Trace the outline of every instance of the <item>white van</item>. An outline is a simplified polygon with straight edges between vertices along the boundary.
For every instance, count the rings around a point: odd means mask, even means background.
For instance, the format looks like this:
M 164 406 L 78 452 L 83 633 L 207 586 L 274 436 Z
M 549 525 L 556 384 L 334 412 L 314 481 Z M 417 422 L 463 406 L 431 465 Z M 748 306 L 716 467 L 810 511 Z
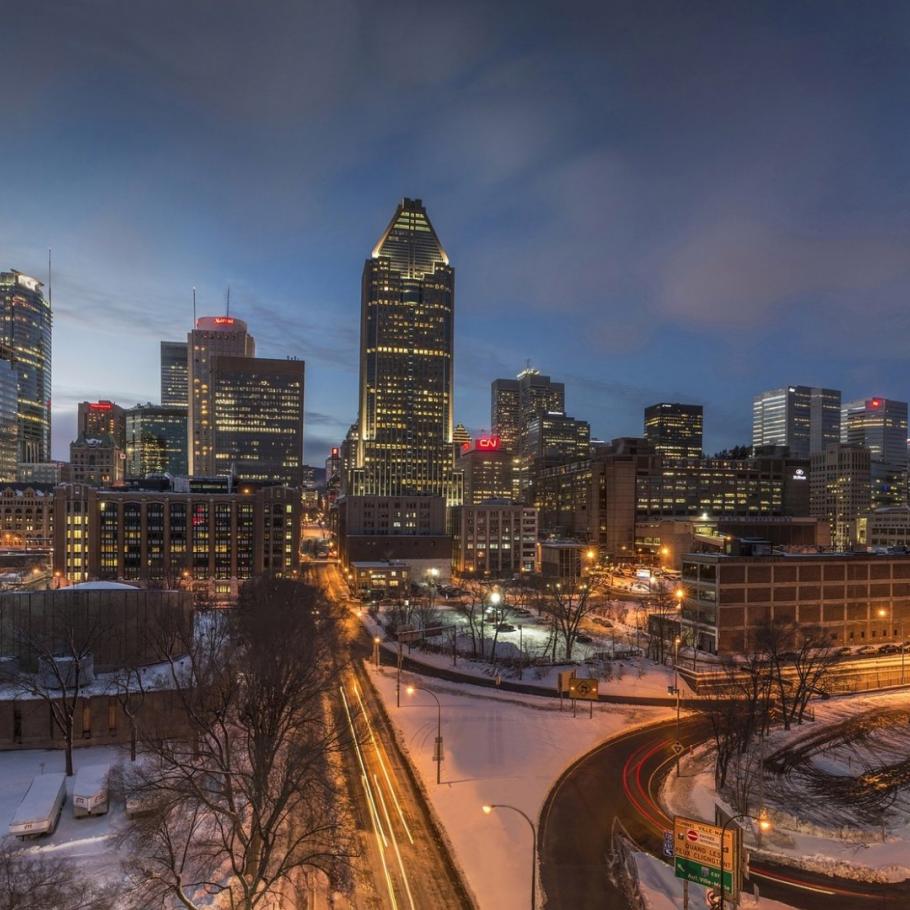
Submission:
M 95 764 L 82 767 L 77 772 L 73 790 L 73 815 L 77 818 L 93 815 L 102 815 L 107 813 L 109 806 L 108 788 L 109 764 Z
M 48 773 L 34 777 L 26 793 L 20 803 L 9 826 L 9 833 L 22 838 L 52 833 L 56 828 L 66 796 L 66 776 L 62 773 Z

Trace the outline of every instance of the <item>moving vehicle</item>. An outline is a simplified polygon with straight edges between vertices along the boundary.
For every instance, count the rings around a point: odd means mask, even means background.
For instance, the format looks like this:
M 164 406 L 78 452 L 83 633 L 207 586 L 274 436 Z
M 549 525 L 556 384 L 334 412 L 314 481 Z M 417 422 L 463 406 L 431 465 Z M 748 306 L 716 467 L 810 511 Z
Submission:
M 53 833 L 58 823 L 66 796 L 66 776 L 61 772 L 36 775 L 17 808 L 9 825 L 9 834 L 24 838 Z
M 73 790 L 73 813 L 76 818 L 85 817 L 91 815 L 102 815 L 107 813 L 109 807 L 108 778 L 110 770 L 109 764 L 94 764 L 81 767 L 77 773 Z

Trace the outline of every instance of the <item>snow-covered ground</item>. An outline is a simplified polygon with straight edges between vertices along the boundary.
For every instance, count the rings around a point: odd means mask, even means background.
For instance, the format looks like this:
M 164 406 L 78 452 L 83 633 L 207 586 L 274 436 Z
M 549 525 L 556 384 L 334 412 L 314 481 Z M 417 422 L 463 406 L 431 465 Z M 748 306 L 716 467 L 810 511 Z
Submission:
M 52 835 L 21 841 L 7 835 L 8 824 L 34 776 L 43 773 L 65 771 L 65 756 L 63 750 L 26 750 L 0 753 L 0 835 L 31 854 L 61 857 L 76 861 L 81 868 L 100 878 L 112 880 L 120 876 L 120 859 L 111 842 L 111 836 L 118 823 L 125 820 L 123 802 L 113 797 L 107 815 L 77 819 L 73 815 L 72 791 L 76 776 L 67 779 L 67 797 L 57 829 Z M 118 747 L 98 746 L 74 750 L 74 770 L 87 765 L 106 763 L 113 765 L 129 756 Z
M 875 774 L 882 766 L 906 760 L 910 737 L 904 712 L 910 710 L 910 692 L 893 692 L 848 697 L 815 703 L 815 720 L 788 731 L 775 730 L 765 743 L 765 756 L 799 748 L 802 761 L 780 777 L 766 770 L 763 801 L 773 824 L 772 832 L 764 835 L 760 854 L 808 869 L 866 881 L 896 882 L 910 878 L 910 822 L 906 790 L 879 814 L 875 823 L 868 812 L 863 816 L 852 797 L 826 789 L 824 778 L 819 786 L 818 774 L 844 779 L 870 772 Z M 715 801 L 729 807 L 714 791 L 712 750 L 708 746 L 683 759 L 680 778 L 667 777 L 661 797 L 668 812 L 702 818 L 713 818 Z M 897 712 L 895 728 L 868 729 L 868 718 L 886 712 Z M 849 735 L 843 741 L 840 728 L 852 720 L 863 723 L 862 735 L 852 742 Z M 755 844 L 750 832 L 746 831 L 746 843 Z M 830 730 L 834 738 L 828 740 L 825 734 Z
M 659 665 L 643 656 L 620 660 L 592 660 L 591 655 L 598 652 L 614 653 L 613 648 L 620 651 L 635 644 L 635 636 L 624 633 L 615 638 L 586 629 L 594 640 L 589 644 L 576 644 L 573 663 L 526 667 L 519 673 L 519 668 L 472 659 L 463 655 L 471 650 L 471 638 L 462 631 L 458 635 L 459 656 L 453 666 L 450 635 L 438 641 L 441 651 L 424 650 L 414 644 L 410 650 L 405 646 L 404 652 L 411 660 L 430 666 L 456 670 L 467 675 L 492 678 L 499 674 L 504 679 L 524 683 L 550 693 L 555 692 L 560 671 L 574 668 L 578 677 L 595 677 L 599 679 L 599 692 L 636 697 L 668 697 L 668 688 L 674 684 L 674 673 L 671 667 Z M 530 624 L 522 627 L 521 641 L 525 654 L 539 652 L 547 642 L 548 632 L 544 625 Z M 496 645 L 496 656 L 502 660 L 516 659 L 520 656 L 518 631 L 510 633 L 500 633 Z M 365 612 L 360 617 L 371 635 L 385 635 L 382 624 Z M 394 663 L 397 656 L 397 645 L 394 639 L 383 639 L 384 658 Z M 463 625 L 453 612 L 446 611 L 443 622 Z M 488 654 L 492 653 L 491 633 L 488 626 L 484 650 Z M 682 678 L 680 682 L 684 698 L 692 694 Z
M 622 706 L 604 703 L 595 706 L 593 720 L 583 711 L 574 719 L 569 711 L 561 712 L 553 699 L 495 691 L 405 675 L 437 693 L 441 703 L 445 756 L 442 785 L 437 785 L 433 751 L 437 714 L 434 700 L 419 692 L 395 708 L 395 670 L 388 668 L 369 669 L 402 742 L 417 769 L 482 910 L 524 910 L 530 902 L 531 835 L 526 822 L 516 813 L 502 809 L 485 816 L 482 805 L 502 802 L 520 808 L 536 822 L 546 797 L 561 772 L 572 762 L 615 733 L 671 716 L 671 709 Z
M 683 905 L 683 881 L 676 878 L 672 868 L 666 863 L 648 854 L 635 852 L 634 856 L 638 871 L 640 888 L 647 910 L 679 910 Z M 751 894 L 743 894 L 738 907 L 742 910 L 791 910 L 790 905 L 762 897 L 758 903 Z M 689 884 L 689 910 L 705 910 L 708 906 L 705 897 L 706 889 L 700 886 Z

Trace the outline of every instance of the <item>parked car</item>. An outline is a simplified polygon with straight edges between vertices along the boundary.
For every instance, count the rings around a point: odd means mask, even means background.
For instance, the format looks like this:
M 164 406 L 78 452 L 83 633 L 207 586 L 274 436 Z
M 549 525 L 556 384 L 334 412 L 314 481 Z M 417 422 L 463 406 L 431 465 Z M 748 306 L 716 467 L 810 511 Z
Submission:
M 35 776 L 17 808 L 9 825 L 9 833 L 23 838 L 53 833 L 56 828 L 66 796 L 66 776 L 62 773 L 48 773 Z
M 73 789 L 73 815 L 77 818 L 93 815 L 102 815 L 107 813 L 109 804 L 108 793 L 108 780 L 110 769 L 109 764 L 92 764 L 79 767 Z
M 878 647 L 878 653 L 881 655 L 901 654 L 901 646 L 894 644 L 886 644 Z
M 592 643 L 594 639 L 590 636 L 581 632 L 576 635 L 576 641 L 583 644 L 588 644 Z
M 870 645 L 866 645 L 856 650 L 855 654 L 858 656 L 868 656 L 876 653 L 878 649 L 874 646 Z
M 497 631 L 501 633 L 509 633 L 517 631 L 515 626 L 508 623 L 501 623 L 496 626 Z
M 613 624 L 610 620 L 599 617 L 594 617 L 592 620 L 593 623 L 599 626 L 609 629 L 613 629 Z

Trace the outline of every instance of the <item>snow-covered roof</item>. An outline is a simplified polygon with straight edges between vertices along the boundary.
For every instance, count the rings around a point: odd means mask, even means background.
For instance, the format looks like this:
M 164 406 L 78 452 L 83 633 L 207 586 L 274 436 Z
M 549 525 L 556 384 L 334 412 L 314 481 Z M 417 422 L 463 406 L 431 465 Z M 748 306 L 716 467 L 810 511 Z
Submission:
M 74 584 L 65 590 L 139 590 L 136 586 L 120 582 L 108 581 L 91 581 Z

